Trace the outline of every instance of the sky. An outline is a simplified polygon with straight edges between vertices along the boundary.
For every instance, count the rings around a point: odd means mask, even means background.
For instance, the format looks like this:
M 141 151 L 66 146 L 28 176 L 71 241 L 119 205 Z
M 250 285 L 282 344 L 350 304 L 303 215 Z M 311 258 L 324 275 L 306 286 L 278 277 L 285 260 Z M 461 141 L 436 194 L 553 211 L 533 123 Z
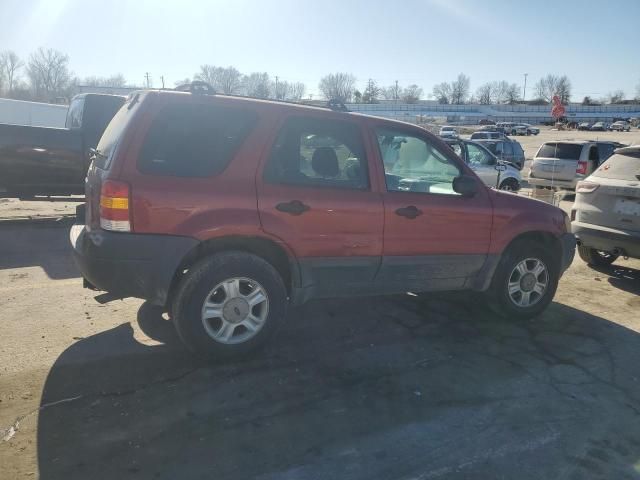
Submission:
M 533 85 L 545 74 L 566 74 L 572 82 L 574 102 L 588 96 L 599 98 L 621 88 L 629 98 L 635 95 L 640 79 L 640 0 L 620 0 L 613 2 L 598 0 L 328 0 L 318 1 L 270 0 L 145 0 L 128 2 L 121 0 L 0 0 L 0 50 L 13 50 L 23 59 L 40 46 L 59 50 L 69 55 L 71 71 L 81 77 L 123 74 L 131 85 L 142 85 L 147 71 L 156 87 L 163 75 L 167 86 L 195 74 L 202 64 L 237 67 L 242 73 L 266 72 L 283 80 L 306 83 L 308 93 L 317 94 L 318 80 L 325 74 L 341 71 L 354 74 L 361 89 L 370 77 L 381 86 L 417 84 L 429 95 L 434 84 L 453 80 L 460 72 L 470 76 L 472 91 L 487 81 L 504 80 L 522 85 L 527 72 L 527 98 L 533 97 Z

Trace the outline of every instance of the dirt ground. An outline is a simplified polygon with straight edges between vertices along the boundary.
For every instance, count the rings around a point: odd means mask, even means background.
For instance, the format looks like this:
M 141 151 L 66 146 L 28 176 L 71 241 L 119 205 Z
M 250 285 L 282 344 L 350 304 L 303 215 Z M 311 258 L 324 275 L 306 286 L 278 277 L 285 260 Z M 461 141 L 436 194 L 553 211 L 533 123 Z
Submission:
M 241 363 L 205 365 L 183 351 L 171 326 L 158 309 L 135 299 L 100 304 L 95 293 L 84 289 L 69 256 L 67 219 L 0 223 L 0 438 L 0 479 L 108 479 L 119 478 L 152 479 L 198 478 L 233 479 L 494 479 L 623 479 L 640 477 L 640 262 L 619 260 L 612 268 L 596 272 L 577 259 L 563 278 L 554 302 L 541 317 L 524 323 L 498 317 L 488 312 L 476 297 L 465 294 L 414 295 L 317 301 L 290 311 L 286 325 L 265 352 Z

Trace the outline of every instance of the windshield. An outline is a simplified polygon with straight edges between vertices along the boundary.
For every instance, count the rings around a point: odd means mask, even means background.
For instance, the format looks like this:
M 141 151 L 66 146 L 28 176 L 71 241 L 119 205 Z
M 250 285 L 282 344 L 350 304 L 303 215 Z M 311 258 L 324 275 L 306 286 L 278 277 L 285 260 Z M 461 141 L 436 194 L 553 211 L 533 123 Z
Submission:
M 553 158 L 576 160 L 578 160 L 582 151 L 582 144 L 558 143 L 546 143 L 541 146 L 536 156 L 536 157 Z

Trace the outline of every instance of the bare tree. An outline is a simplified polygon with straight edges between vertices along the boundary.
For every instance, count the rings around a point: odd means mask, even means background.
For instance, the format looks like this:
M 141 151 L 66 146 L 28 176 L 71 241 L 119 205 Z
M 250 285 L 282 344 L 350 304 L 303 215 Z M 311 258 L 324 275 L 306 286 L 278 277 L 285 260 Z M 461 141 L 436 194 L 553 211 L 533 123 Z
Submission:
M 521 100 L 520 89 L 519 85 L 515 83 L 511 83 L 506 85 L 503 92 L 504 103 L 511 104 L 515 104 Z
M 319 83 L 319 90 L 327 100 L 336 100 L 342 102 L 346 102 L 350 101 L 354 93 L 355 82 L 355 78 L 352 74 L 344 73 L 336 73 L 323 76 Z
M 395 84 L 387 87 L 381 88 L 380 96 L 386 100 L 399 100 L 401 96 L 402 90 L 396 81 Z
M 17 78 L 18 71 L 25 65 L 13 51 L 5 51 L 0 53 L 0 77 L 3 77 L 7 83 L 7 91 L 9 94 L 13 91 Z
M 69 58 L 68 56 L 54 49 L 45 49 L 41 47 L 31 55 L 27 67 L 27 71 L 30 81 L 32 89 L 37 99 L 50 99 L 50 97 L 60 95 L 66 88 L 69 84 L 71 76 L 68 66 Z
M 421 98 L 423 94 L 423 89 L 416 85 L 417 84 L 413 84 L 401 90 L 401 98 L 404 103 L 413 104 L 417 103 Z
M 202 65 L 199 73 L 193 76 L 195 80 L 203 81 L 208 83 L 217 91 L 226 94 L 234 94 L 239 93 L 242 87 L 242 75 L 237 69 L 231 66 L 224 68 L 211 65 Z
M 369 104 L 378 103 L 378 99 L 381 94 L 381 90 L 373 79 L 368 79 L 367 86 L 364 91 L 362 97 L 362 101 Z
M 247 96 L 257 98 L 262 98 L 264 99 L 269 98 L 271 92 L 271 88 L 269 75 L 265 72 L 261 73 L 255 72 L 243 77 L 243 84 L 244 92 Z
M 620 89 L 613 92 L 610 92 L 607 96 L 607 102 L 610 104 L 617 104 L 623 101 L 625 96 L 625 94 L 623 90 Z
M 271 89 L 273 96 L 276 100 L 287 100 L 289 94 L 290 86 L 288 82 L 284 81 L 274 81 L 276 82 L 272 82 Z M 277 76 L 276 79 L 277 80 Z
M 306 87 L 304 83 L 300 82 L 290 83 L 288 99 L 294 101 L 300 101 L 303 97 L 306 91 Z
M 87 77 L 83 80 L 78 82 L 85 86 L 102 87 L 111 87 L 118 88 L 126 86 L 126 81 L 125 77 L 121 74 L 116 74 L 109 77 Z
M 464 104 L 469 96 L 470 82 L 470 78 L 461 73 L 460 73 L 455 81 L 451 82 L 451 104 Z
M 565 104 L 569 102 L 571 95 L 571 83 L 566 75 L 560 76 L 549 74 L 547 76 L 543 77 L 536 83 L 535 88 L 536 96 L 540 99 L 550 103 L 555 95 L 559 96 L 561 102 Z
M 447 104 L 451 103 L 451 86 L 448 82 L 444 82 L 439 84 L 434 85 L 432 92 L 432 96 L 441 104 Z
M 476 96 L 476 100 L 479 104 L 488 105 L 494 103 L 495 99 L 495 91 L 494 82 L 487 82 L 479 87 L 476 91 L 475 96 Z

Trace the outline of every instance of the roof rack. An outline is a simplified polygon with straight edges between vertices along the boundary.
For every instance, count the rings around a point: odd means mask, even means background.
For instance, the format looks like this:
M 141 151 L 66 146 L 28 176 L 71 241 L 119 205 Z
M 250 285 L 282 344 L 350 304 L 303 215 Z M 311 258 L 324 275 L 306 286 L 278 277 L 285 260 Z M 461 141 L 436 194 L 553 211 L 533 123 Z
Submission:
M 231 94 L 221 94 L 230 97 L 256 99 L 280 103 L 310 106 L 329 109 L 333 111 L 345 112 L 349 112 L 349 110 L 343 102 L 335 99 L 331 99 L 325 102 L 311 101 L 296 101 L 279 99 L 263 98 Z M 173 89 L 174 91 L 187 92 L 194 94 L 216 95 L 217 93 L 213 87 L 206 82 L 200 81 L 192 81 L 192 82 L 178 86 Z

